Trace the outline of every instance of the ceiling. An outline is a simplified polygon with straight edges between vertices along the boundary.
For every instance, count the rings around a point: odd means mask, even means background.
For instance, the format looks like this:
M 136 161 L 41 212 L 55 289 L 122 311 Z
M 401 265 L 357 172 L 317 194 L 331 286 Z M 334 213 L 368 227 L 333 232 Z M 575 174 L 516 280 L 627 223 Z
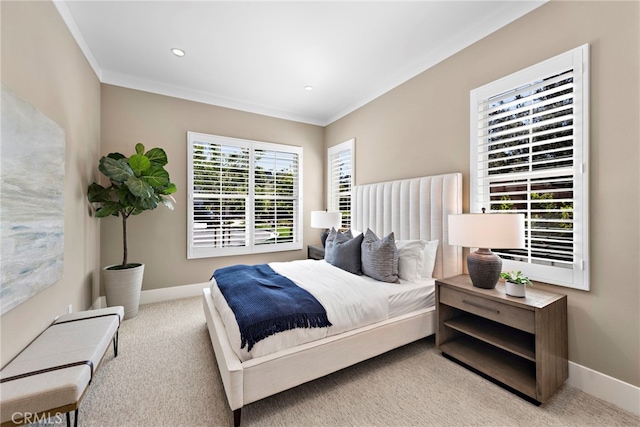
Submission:
M 54 1 L 56 6 L 99 78 L 101 82 L 260 114 L 324 126 L 338 119 L 541 5 L 546 1 L 351 1 L 112 1 Z M 171 53 L 170 48 L 180 48 L 187 54 L 180 58 Z

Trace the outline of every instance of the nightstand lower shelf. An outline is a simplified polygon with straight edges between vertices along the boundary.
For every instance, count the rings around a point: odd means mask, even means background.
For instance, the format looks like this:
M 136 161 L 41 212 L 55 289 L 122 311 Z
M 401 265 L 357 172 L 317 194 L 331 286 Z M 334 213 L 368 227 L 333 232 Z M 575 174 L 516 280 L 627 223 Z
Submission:
M 440 345 L 440 351 L 462 362 L 508 386 L 517 390 L 535 400 L 536 396 L 536 370 L 535 363 L 527 360 L 468 336 L 461 336 L 456 339 Z
M 535 363 L 535 335 L 476 316 L 466 315 L 462 315 L 455 318 L 445 321 L 444 325 L 458 331 L 468 335 L 529 360 Z

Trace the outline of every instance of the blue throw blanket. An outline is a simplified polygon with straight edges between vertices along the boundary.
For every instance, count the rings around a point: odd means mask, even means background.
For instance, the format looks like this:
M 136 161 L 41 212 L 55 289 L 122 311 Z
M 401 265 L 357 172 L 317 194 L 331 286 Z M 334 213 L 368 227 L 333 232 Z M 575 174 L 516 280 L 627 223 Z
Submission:
M 296 328 L 324 327 L 331 326 L 324 308 L 311 294 L 287 278 L 277 273 L 267 264 L 253 265 L 237 265 L 217 269 L 213 275 L 221 292 L 235 315 L 241 333 L 241 349 L 248 345 L 249 352 L 258 341 L 277 333 Z

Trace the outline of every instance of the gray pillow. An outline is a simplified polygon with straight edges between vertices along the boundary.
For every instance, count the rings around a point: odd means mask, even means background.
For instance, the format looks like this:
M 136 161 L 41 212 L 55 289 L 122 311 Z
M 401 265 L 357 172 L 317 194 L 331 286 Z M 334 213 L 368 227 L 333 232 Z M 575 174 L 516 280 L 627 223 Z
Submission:
M 364 236 L 361 234 L 354 238 L 349 239 L 345 234 L 337 234 L 333 244 L 333 256 L 331 264 L 337 267 L 354 274 L 359 275 L 363 274 L 361 267 L 361 246 Z
M 392 283 L 399 283 L 398 272 L 398 251 L 395 244 L 394 232 L 383 238 L 379 239 L 369 228 L 364 236 L 361 248 L 361 256 L 362 270 L 364 274 L 377 280 Z
M 324 258 L 327 263 L 332 263 L 333 259 L 333 249 L 335 240 L 337 235 L 347 236 L 350 240 L 353 236 L 350 229 L 344 233 L 338 232 L 333 226 L 326 240 L 325 245 L 325 253 Z

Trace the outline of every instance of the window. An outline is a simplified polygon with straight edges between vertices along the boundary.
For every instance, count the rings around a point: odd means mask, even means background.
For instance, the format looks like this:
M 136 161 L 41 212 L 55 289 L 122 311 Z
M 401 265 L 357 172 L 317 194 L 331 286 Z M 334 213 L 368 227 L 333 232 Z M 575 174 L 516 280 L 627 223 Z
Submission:
M 351 225 L 351 190 L 354 184 L 353 162 L 354 156 L 354 138 L 328 149 L 328 183 L 327 206 L 328 210 L 341 212 L 342 216 L 342 229 L 348 229 Z
M 301 179 L 302 149 L 297 147 L 188 132 L 188 175 L 189 183 L 188 230 L 188 258 L 195 258 L 302 249 L 301 226 Z
M 520 270 L 536 280 L 585 290 L 589 290 L 588 247 L 588 179 L 587 169 L 588 147 L 588 44 L 471 91 L 471 211 L 511 211 L 525 214 L 526 249 L 518 250 L 493 249 L 503 258 L 503 270 Z

